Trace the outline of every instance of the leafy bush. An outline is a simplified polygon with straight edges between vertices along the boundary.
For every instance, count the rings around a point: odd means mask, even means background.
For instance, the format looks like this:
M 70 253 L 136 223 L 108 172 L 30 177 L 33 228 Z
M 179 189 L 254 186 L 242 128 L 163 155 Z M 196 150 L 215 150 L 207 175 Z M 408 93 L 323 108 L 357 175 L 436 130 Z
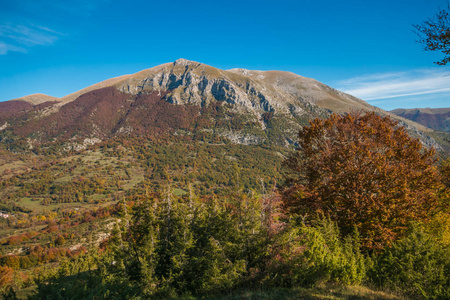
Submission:
M 374 267 L 370 273 L 370 279 L 378 286 L 385 287 L 403 292 L 417 299 L 421 298 L 426 299 L 450 299 L 450 250 L 448 246 L 443 245 L 416 227 L 412 227 L 408 235 L 394 243 L 375 258 L 375 263 Z
M 359 238 L 357 232 L 352 236 L 349 236 L 344 239 L 340 237 L 339 230 L 336 224 L 328 219 L 322 218 L 312 226 L 301 225 L 293 227 L 286 231 L 281 239 L 284 244 L 282 248 L 280 257 L 275 256 L 281 263 L 272 263 L 275 267 L 272 272 L 283 278 L 284 283 L 293 286 L 311 286 L 317 283 L 330 282 L 349 284 L 360 284 L 365 278 L 367 269 L 371 262 L 360 251 Z
M 101 269 L 96 269 L 96 265 L 98 261 L 98 256 L 94 253 L 82 255 L 73 258 L 64 260 L 58 269 L 45 273 L 39 274 L 36 280 L 37 286 L 36 294 L 31 295 L 28 299 L 38 300 L 39 299 L 71 299 L 75 300 L 80 299 L 141 299 L 137 295 L 138 290 L 133 290 L 134 287 L 122 281 L 112 279 L 110 275 L 103 273 Z

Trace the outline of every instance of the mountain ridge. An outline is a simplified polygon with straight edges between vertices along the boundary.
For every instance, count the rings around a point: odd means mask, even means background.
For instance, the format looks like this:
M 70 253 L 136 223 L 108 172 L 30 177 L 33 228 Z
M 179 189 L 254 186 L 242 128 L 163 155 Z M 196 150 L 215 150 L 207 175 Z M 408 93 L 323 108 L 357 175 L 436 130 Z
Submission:
M 289 81 L 301 80 L 310 85 L 319 85 L 333 89 L 314 79 L 301 76 L 294 73 L 283 71 L 276 71 L 274 70 L 268 71 L 248 70 L 240 68 L 235 68 L 227 70 L 222 70 L 200 63 L 184 59 L 179 59 L 172 63 L 167 63 L 143 70 L 133 74 L 124 75 L 108 79 L 92 85 L 80 90 L 60 98 L 50 96 L 41 94 L 34 94 L 21 97 L 11 100 L 21 100 L 29 102 L 32 104 L 39 104 L 48 101 L 59 101 L 64 104 L 72 101 L 84 93 L 97 89 L 105 87 L 113 86 L 123 91 L 133 93 L 133 87 L 129 85 L 133 81 L 143 81 L 148 80 L 149 76 L 152 76 L 155 71 L 161 71 L 170 67 L 189 67 L 191 71 L 198 72 L 197 68 L 201 68 L 201 71 L 207 71 L 208 77 L 212 75 L 217 77 L 224 76 L 232 76 L 233 73 L 239 76 L 248 77 L 255 81 L 261 81 L 261 79 L 268 79 L 263 81 L 276 85 L 281 81 L 291 80 Z M 370 107 L 367 103 L 357 98 L 336 90 L 342 96 L 350 98 L 361 106 Z M 49 98 L 38 101 L 32 101 L 38 95 Z M 134 87 L 135 94 L 138 90 Z M 317 99 L 312 99 L 316 101 Z
M 84 140 L 101 140 L 133 132 L 146 132 L 150 134 L 181 130 L 187 130 L 189 134 L 206 130 L 235 142 L 254 143 L 273 142 L 286 145 L 294 143 L 296 134 L 300 128 L 316 117 L 325 117 L 332 113 L 344 113 L 355 110 L 374 111 L 383 115 L 388 115 L 398 120 L 429 146 L 440 146 L 430 137 L 426 135 L 433 130 L 370 105 L 362 100 L 328 86 L 314 79 L 283 71 L 257 71 L 238 68 L 223 70 L 204 64 L 184 59 L 179 59 L 172 63 L 166 63 L 132 74 L 124 75 L 105 80 L 63 97 L 59 98 L 43 95 L 31 95 L 0 103 L 0 132 L 4 136 L 26 139 L 32 144 L 40 143 L 46 140 L 56 142 L 68 141 L 78 143 Z M 170 120 L 170 127 L 160 121 L 169 121 L 165 109 L 174 117 L 182 106 L 184 111 L 179 114 L 191 119 L 187 123 L 180 119 L 175 123 Z M 190 123 L 189 128 L 177 125 Z M 163 102 L 176 106 L 166 106 Z M 82 119 L 84 124 L 77 124 Z
M 46 102 L 53 101 L 58 101 L 61 99 L 56 97 L 55 97 L 44 94 L 39 93 L 28 95 L 22 97 L 16 98 L 9 101 L 24 101 L 29 103 L 33 105 L 38 105 Z
M 413 121 L 433 129 L 448 132 L 450 133 L 450 108 L 415 108 L 411 109 L 397 109 L 390 111 L 392 113 L 396 115 Z

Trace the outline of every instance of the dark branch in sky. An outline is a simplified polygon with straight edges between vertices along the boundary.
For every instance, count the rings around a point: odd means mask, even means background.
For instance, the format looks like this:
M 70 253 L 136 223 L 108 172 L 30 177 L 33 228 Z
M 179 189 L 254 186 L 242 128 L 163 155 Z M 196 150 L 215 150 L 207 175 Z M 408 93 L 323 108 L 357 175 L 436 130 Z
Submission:
M 445 65 L 450 62 L 450 17 L 449 13 L 450 11 L 450 3 L 446 9 L 441 9 L 431 18 L 418 25 L 414 25 L 416 32 L 420 38 L 418 42 L 424 45 L 424 50 L 429 51 L 439 51 L 443 53 L 445 57 L 441 60 L 434 63 L 441 65 Z

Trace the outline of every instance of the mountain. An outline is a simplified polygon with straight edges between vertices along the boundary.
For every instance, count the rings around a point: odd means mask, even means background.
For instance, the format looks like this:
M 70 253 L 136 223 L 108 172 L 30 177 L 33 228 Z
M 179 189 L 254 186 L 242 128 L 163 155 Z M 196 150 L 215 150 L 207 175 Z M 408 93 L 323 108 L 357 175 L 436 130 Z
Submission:
M 159 136 L 163 134 L 193 135 L 207 135 L 211 138 L 227 139 L 236 144 L 270 144 L 284 146 L 295 143 L 297 130 L 315 117 L 325 117 L 332 112 L 342 113 L 352 110 L 375 111 L 383 115 L 388 113 L 348 94 L 338 91 L 315 80 L 288 72 L 274 71 L 253 71 L 242 69 L 221 70 L 204 64 L 182 59 L 130 75 L 126 75 L 110 79 L 91 86 L 62 98 L 56 98 L 44 95 L 32 95 L 0 103 L 0 141 L 13 145 L 22 143 L 20 147 L 33 147 L 46 144 L 64 144 L 66 149 L 81 149 L 87 145 L 117 137 L 131 135 Z M 432 130 L 405 119 L 396 117 L 414 135 L 419 137 L 429 146 L 440 147 L 429 135 Z
M 450 108 L 437 108 L 433 109 L 429 108 L 417 108 L 413 109 L 395 109 L 390 112 L 394 114 L 413 121 L 433 129 L 448 132 L 450 132 Z
M 32 105 L 37 105 L 46 102 L 58 101 L 59 99 L 55 97 L 43 94 L 34 94 L 26 96 L 19 98 L 13 99 L 13 101 L 24 101 L 29 103 Z
M 348 94 L 343 93 L 312 79 L 282 71 L 252 71 L 243 69 L 221 70 L 201 63 L 181 59 L 137 73 L 109 79 L 61 98 L 35 94 L 0 103 L 0 278 L 0 295 L 5 281 L 12 283 L 21 296 L 35 292 L 48 298 L 51 290 L 60 296 L 62 288 L 74 299 L 76 292 L 68 287 L 66 279 L 75 281 L 75 290 L 83 292 L 80 286 L 97 286 L 89 283 L 103 281 L 91 267 L 103 260 L 107 278 L 114 278 L 111 284 L 123 281 L 123 274 L 156 274 L 139 262 L 133 256 L 145 253 L 142 258 L 154 257 L 157 266 L 170 266 L 175 260 L 174 269 L 166 274 L 179 274 L 191 284 L 194 278 L 214 278 L 218 274 L 229 283 L 231 277 L 223 276 L 222 270 L 236 274 L 241 267 L 251 278 L 235 281 L 244 284 L 255 282 L 260 286 L 259 279 L 277 278 L 273 285 L 291 282 L 292 272 L 286 273 L 286 280 L 278 281 L 281 269 L 275 264 L 281 256 L 268 256 L 286 240 L 271 237 L 282 228 L 279 186 L 285 180 L 283 162 L 295 149 L 298 130 L 312 119 L 355 110 L 373 111 L 394 117 L 425 144 L 445 151 L 445 134 L 384 111 Z M 65 257 L 64 271 L 73 268 L 75 276 L 61 277 L 64 288 L 53 284 L 53 274 L 69 274 L 53 270 Z M 297 249 L 303 249 L 304 231 L 290 239 Z M 214 261 L 211 271 L 205 271 L 197 258 Z M 177 281 L 162 276 L 163 297 L 168 290 L 165 281 L 182 287 Z M 106 255 L 115 252 L 114 240 L 120 241 L 120 260 Z M 258 274 L 258 270 L 274 270 L 278 276 Z M 131 273 L 121 271 L 113 266 L 122 266 L 129 263 Z M 180 261 L 192 261 L 183 270 L 177 267 Z M 121 285 L 116 287 L 119 295 L 125 290 L 136 290 L 131 285 L 124 290 Z M 108 289 L 100 289 L 99 294 L 116 295 Z M 262 247 L 260 243 L 272 240 L 278 243 Z M 215 261 L 223 261 L 225 268 L 217 269 Z M 125 239 L 109 238 L 113 231 Z M 239 262 L 239 268 L 231 267 L 232 260 Z M 174 248 L 181 249 L 173 256 L 168 256 Z M 79 278 L 86 278 L 88 284 L 79 284 Z M 157 280 L 144 286 L 159 285 Z M 133 245 L 136 241 L 142 245 L 137 248 Z M 78 266 L 86 266 L 86 272 Z

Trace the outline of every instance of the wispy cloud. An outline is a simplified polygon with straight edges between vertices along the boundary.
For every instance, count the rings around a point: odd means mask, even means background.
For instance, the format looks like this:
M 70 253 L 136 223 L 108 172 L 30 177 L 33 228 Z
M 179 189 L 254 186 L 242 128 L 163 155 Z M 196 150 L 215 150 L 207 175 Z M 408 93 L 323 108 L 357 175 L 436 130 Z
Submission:
M 53 44 L 62 34 L 49 28 L 33 24 L 23 25 L 0 24 L 0 37 L 4 40 L 0 42 L 0 55 L 6 55 L 9 51 L 24 52 L 29 48 L 37 45 L 44 46 Z
M 0 55 L 5 55 L 9 52 L 12 51 L 25 53 L 27 51 L 23 48 L 19 47 L 13 45 L 7 44 L 1 41 L 0 42 Z
M 39 46 L 49 46 L 55 44 L 58 40 L 64 36 L 69 36 L 78 30 L 83 21 L 89 20 L 90 15 L 102 6 L 107 4 L 109 0 L 75 0 L 71 1 L 55 0 L 23 0 L 19 1 L 10 1 L 6 8 L 0 11 L 0 55 L 5 55 L 11 52 L 18 52 L 27 53 L 32 47 Z M 70 22 L 73 18 L 77 18 L 77 22 Z M 44 24 L 48 26 L 41 26 Z
M 351 78 L 336 83 L 336 87 L 341 90 L 367 101 L 383 99 L 389 99 L 402 97 L 450 92 L 450 75 L 449 71 L 430 69 L 421 69 L 405 72 L 389 73 L 375 74 Z

